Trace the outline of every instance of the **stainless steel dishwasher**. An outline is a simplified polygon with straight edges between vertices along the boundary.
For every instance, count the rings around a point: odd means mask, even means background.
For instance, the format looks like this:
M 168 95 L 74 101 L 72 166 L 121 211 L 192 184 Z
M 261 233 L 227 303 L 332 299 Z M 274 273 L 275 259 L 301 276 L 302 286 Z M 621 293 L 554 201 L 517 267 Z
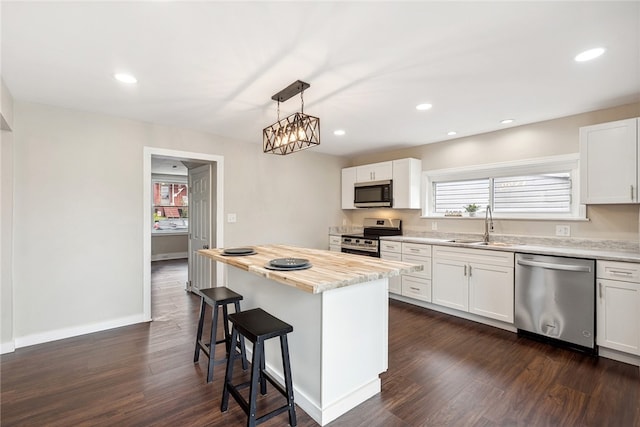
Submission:
M 519 333 L 526 335 L 530 334 L 555 340 L 559 343 L 590 352 L 595 352 L 595 260 L 525 254 L 516 254 L 515 277 L 515 325 Z

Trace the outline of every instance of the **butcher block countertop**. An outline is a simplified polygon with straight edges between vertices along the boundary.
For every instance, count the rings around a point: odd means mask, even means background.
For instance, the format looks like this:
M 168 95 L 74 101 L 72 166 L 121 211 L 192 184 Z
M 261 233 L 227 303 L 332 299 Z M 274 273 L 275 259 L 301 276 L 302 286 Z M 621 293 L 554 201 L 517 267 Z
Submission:
M 379 258 L 291 246 L 275 245 L 249 246 L 255 250 L 257 254 L 245 256 L 231 256 L 223 255 L 224 248 L 198 250 L 200 254 L 215 260 L 264 277 L 283 284 L 314 294 L 342 287 L 422 270 L 422 265 L 395 261 L 383 260 Z M 269 261 L 279 258 L 301 258 L 308 259 L 312 265 L 310 269 L 291 271 L 278 271 L 270 270 L 264 267 Z

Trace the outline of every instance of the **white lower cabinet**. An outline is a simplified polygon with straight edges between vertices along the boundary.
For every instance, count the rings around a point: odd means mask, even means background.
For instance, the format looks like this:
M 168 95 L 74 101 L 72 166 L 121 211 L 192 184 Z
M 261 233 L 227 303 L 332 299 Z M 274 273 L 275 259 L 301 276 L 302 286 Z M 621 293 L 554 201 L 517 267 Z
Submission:
M 606 261 L 597 261 L 597 334 L 596 341 L 599 346 L 640 356 L 640 264 Z
M 514 316 L 514 254 L 509 252 L 451 247 L 445 247 L 433 246 L 433 268 L 432 303 L 513 324 Z
M 496 319 L 508 323 L 514 323 L 514 268 L 477 264 L 470 264 L 469 269 L 469 312 L 486 317 Z
M 394 261 L 402 261 L 401 246 L 401 242 L 392 241 L 388 241 L 380 240 L 380 247 L 381 259 L 384 259 Z M 402 292 L 401 276 L 395 276 L 389 278 L 389 292 L 396 294 L 401 294 Z
M 407 274 L 402 276 L 401 291 L 401 295 L 427 302 L 432 302 L 431 278 L 432 260 L 431 255 L 432 249 L 431 245 L 412 243 L 406 243 L 402 242 L 402 261 L 417 264 L 421 264 L 424 270 Z
M 401 280 L 401 295 L 427 302 L 431 302 L 431 280 L 404 275 Z
M 434 280 L 432 288 L 432 302 L 439 305 L 452 308 L 463 311 L 468 311 L 469 303 L 468 295 L 469 295 L 468 287 L 467 266 L 466 261 L 455 260 L 444 258 L 436 253 L 439 248 L 435 248 L 434 252 L 433 267 L 433 276 Z
M 329 249 L 330 251 L 341 252 L 341 235 L 329 235 Z

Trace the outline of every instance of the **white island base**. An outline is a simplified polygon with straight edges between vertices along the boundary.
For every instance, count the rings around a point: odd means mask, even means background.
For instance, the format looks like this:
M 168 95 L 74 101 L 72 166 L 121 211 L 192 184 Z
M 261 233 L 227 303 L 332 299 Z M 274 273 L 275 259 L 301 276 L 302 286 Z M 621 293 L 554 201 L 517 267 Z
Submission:
M 314 294 L 294 288 L 237 268 L 229 268 L 228 273 L 228 287 L 244 296 L 241 306 L 243 310 L 259 307 L 293 326 L 293 332 L 288 335 L 295 403 L 318 423 L 323 426 L 381 391 L 380 374 L 388 369 L 388 279 L 384 278 L 329 290 Z M 282 366 L 279 339 L 266 340 L 265 350 L 267 370 L 283 385 Z

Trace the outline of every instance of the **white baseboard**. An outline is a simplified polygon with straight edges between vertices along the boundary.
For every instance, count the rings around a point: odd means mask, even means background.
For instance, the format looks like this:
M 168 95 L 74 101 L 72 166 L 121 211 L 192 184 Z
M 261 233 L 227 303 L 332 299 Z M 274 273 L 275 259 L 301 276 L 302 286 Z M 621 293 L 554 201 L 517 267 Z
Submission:
M 378 377 L 347 396 L 345 396 L 328 405 L 323 410 L 318 403 L 312 400 L 294 384 L 294 403 L 302 409 L 308 415 L 321 426 L 324 426 L 381 391 L 381 379 Z M 284 376 L 279 366 L 277 370 L 267 362 L 264 369 L 284 388 Z M 246 345 L 247 358 L 250 363 L 252 359 L 252 352 L 251 343 L 247 342 Z
M 4 354 L 14 352 L 15 350 L 15 343 L 13 342 L 3 342 L 5 343 L 0 343 L 0 354 Z
M 141 313 L 136 315 L 129 316 L 102 322 L 61 329 L 28 335 L 15 338 L 15 348 L 19 348 L 68 338 L 92 333 L 130 325 L 140 323 L 147 321 Z
M 188 252 L 174 252 L 172 253 L 166 253 L 151 255 L 151 261 L 169 260 L 178 259 L 184 259 L 188 258 Z
M 640 356 L 638 356 L 599 346 L 598 349 L 598 354 L 599 356 L 625 363 L 640 367 Z
M 389 293 L 389 297 L 396 300 L 436 311 L 446 314 L 494 327 L 512 332 L 518 332 L 514 325 L 470 313 L 457 310 L 435 304 L 422 301 L 391 293 Z

